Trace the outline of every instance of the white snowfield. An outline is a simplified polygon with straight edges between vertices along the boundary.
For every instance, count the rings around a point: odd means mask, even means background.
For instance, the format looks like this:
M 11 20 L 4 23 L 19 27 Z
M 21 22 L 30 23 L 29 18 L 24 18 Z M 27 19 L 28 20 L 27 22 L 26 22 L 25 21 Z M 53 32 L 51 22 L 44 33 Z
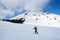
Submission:
M 37 10 L 32 10 L 34 11 L 29 11 L 23 14 L 21 14 L 13 18 L 10 19 L 16 19 L 25 18 L 25 20 L 24 24 L 36 25 L 43 26 L 55 27 L 60 28 L 60 15 L 58 15 L 51 13 L 41 11 Z
M 18 19 L 19 21 L 20 18 L 24 18 L 25 20 L 26 21 L 22 24 L 18 24 L 17 22 L 17 24 L 3 21 L 0 21 L 0 40 L 60 40 L 60 15 L 58 15 L 51 13 L 48 14 L 48 12 L 36 11 L 29 11 L 25 13 L 17 16 L 13 18 L 9 19 L 11 20 L 14 19 Z M 38 29 L 38 34 L 36 34 L 34 33 L 34 29 L 33 29 L 36 25 Z
M 34 29 L 33 29 L 35 25 L 31 25 L 23 24 L 17 24 L 6 22 L 4 22 L 0 21 L 0 40 L 60 40 L 60 28 L 56 28 L 44 26 L 38 26 L 38 34 L 36 34 L 34 33 Z

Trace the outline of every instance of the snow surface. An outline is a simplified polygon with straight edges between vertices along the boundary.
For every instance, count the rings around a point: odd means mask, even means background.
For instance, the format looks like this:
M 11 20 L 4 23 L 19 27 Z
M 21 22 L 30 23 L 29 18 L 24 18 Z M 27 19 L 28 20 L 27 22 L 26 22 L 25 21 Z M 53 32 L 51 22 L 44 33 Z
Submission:
M 49 27 L 45 26 L 38 26 L 38 33 L 40 34 L 34 34 L 34 30 L 33 29 L 35 25 L 31 25 L 23 24 L 16 24 L 8 22 L 4 22 L 0 21 L 0 40 L 60 40 L 60 28 Z

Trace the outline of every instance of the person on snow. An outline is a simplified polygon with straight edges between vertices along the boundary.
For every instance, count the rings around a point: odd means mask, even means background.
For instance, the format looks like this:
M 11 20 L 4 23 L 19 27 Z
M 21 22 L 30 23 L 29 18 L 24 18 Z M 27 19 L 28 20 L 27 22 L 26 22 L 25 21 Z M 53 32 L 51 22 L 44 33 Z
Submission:
M 38 34 L 36 25 L 33 29 L 35 29 L 35 34 Z

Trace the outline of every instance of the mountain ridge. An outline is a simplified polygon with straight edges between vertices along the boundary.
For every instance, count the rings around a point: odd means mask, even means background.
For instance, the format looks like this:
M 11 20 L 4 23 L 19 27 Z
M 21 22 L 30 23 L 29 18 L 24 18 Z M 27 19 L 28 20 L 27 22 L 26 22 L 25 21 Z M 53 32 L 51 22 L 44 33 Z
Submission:
M 28 11 L 25 13 L 17 16 L 13 18 L 10 19 L 17 19 L 24 18 L 25 20 L 25 22 L 23 23 L 28 24 L 35 25 L 48 26 L 55 26 L 53 27 L 57 26 L 55 27 L 60 27 L 60 18 L 59 20 L 60 16 L 52 13 L 49 13 L 45 11 L 44 12 L 42 11 L 38 11 L 34 10 L 32 11 Z

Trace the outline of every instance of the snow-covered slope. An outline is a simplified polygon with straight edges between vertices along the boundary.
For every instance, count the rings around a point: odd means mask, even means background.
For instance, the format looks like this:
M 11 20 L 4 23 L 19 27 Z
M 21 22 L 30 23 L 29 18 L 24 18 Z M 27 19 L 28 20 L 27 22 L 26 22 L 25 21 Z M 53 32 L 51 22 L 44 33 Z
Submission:
M 13 18 L 10 19 L 16 19 L 25 18 L 25 20 L 24 24 L 28 24 L 35 25 L 45 26 L 56 27 L 60 27 L 60 15 L 58 15 L 51 13 L 46 12 L 37 10 L 31 10 L 33 11 L 29 11 L 23 14 L 17 16 Z
M 34 34 L 34 30 L 33 29 L 35 25 L 31 25 L 21 24 L 17 24 L 6 22 L 0 21 L 0 40 L 60 40 L 60 28 L 55 28 L 42 26 L 38 26 L 38 35 L 36 34 Z

